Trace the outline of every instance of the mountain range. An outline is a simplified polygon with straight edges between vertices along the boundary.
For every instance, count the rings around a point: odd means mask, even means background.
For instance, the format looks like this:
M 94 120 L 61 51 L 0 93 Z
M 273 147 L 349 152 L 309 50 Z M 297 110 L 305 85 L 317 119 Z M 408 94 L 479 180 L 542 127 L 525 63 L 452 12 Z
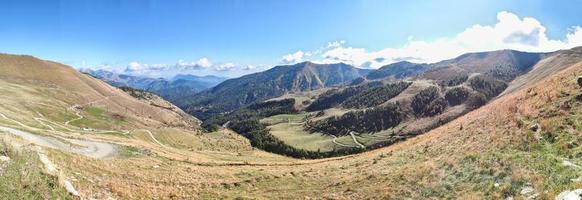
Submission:
M 369 73 L 370 70 L 357 68 L 343 63 L 333 64 L 317 64 L 310 62 L 303 62 L 294 65 L 276 66 L 266 71 L 243 76 L 239 78 L 231 79 L 225 81 L 212 88 L 183 99 L 183 102 L 174 102 L 179 106 L 186 109 L 196 116 L 204 118 L 214 113 L 230 112 L 243 106 L 262 101 L 288 93 L 293 92 L 308 91 L 320 89 L 328 87 L 339 86 L 350 82 Z
M 360 69 L 343 63 L 335 64 L 317 64 L 309 62 L 298 63 L 294 65 L 278 66 L 266 71 L 248 75 L 238 78 L 228 80 L 214 87 L 190 96 L 185 95 L 177 101 L 171 101 L 188 112 L 200 118 L 204 119 L 216 113 L 230 112 L 250 104 L 262 101 L 288 93 L 294 93 L 304 91 L 310 91 L 344 85 L 356 85 L 371 81 L 386 80 L 401 80 L 409 78 L 448 81 L 457 77 L 467 76 L 474 74 L 490 75 L 502 81 L 509 81 L 531 69 L 533 65 L 543 58 L 552 54 L 550 53 L 531 53 L 507 50 L 489 52 L 467 53 L 456 58 L 431 64 L 420 64 L 403 61 L 387 65 L 375 70 L 371 69 Z
M 227 79 L 226 78 L 208 75 L 209 76 L 198 76 L 187 74 L 180 74 L 170 78 L 155 78 L 122 74 L 120 74 L 105 70 L 97 70 L 83 69 L 82 72 L 89 74 L 110 84 L 117 87 L 129 87 L 148 91 L 157 94 L 171 102 L 176 102 L 183 98 L 192 96 L 197 93 L 206 89 L 213 87 Z
M 311 67 L 357 69 L 344 64 L 332 65 L 320 65 L 306 62 L 293 65 L 276 67 L 272 70 L 250 75 L 249 78 L 232 79 L 199 94 L 194 98 L 200 104 L 192 104 L 199 107 L 181 106 L 185 110 L 203 120 L 203 128 L 211 129 L 222 126 L 233 130 L 243 135 L 259 148 L 272 152 L 298 158 L 315 158 L 330 157 L 350 154 L 391 145 L 396 142 L 422 134 L 451 121 L 482 106 L 506 93 L 506 88 L 521 88 L 533 83 L 531 78 L 549 74 L 564 69 L 556 64 L 571 64 L 578 61 L 582 54 L 580 48 L 547 53 L 533 53 L 510 50 L 505 50 L 464 54 L 456 58 L 431 64 L 418 64 L 406 62 L 400 62 L 388 65 L 376 70 L 368 70 L 363 73 L 355 73 L 348 79 L 343 79 L 335 84 L 315 84 L 315 87 L 297 87 L 294 83 L 314 83 L 306 81 L 304 71 L 312 71 Z M 332 76 L 347 77 L 338 73 L 316 75 L 327 77 Z M 261 94 L 262 99 L 254 98 L 248 99 L 249 94 Z M 322 135 L 317 139 L 313 139 L 314 135 Z

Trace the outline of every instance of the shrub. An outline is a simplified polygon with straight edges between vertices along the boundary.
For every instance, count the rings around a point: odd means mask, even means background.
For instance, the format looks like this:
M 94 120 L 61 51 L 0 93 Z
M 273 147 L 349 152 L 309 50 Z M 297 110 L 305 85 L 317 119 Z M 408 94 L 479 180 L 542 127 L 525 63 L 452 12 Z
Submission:
M 425 89 L 416 94 L 412 99 L 411 106 L 414 112 L 417 117 L 428 117 L 436 115 L 442 113 L 446 107 L 446 102 L 439 94 L 438 88 L 434 86 Z
M 481 93 L 479 93 L 477 92 L 470 95 L 467 101 L 467 105 L 471 108 L 475 109 L 480 107 L 486 104 L 488 100 L 486 96 Z
M 459 85 L 465 82 L 468 78 L 468 76 L 466 75 L 457 75 L 459 76 L 455 76 L 449 79 L 445 80 L 441 82 L 441 85 L 448 86 L 450 87 Z
M 382 82 L 372 82 L 361 85 L 349 87 L 342 89 L 336 89 L 328 91 L 320 96 L 310 105 L 305 109 L 310 112 L 322 110 L 330 108 L 339 105 L 346 100 L 351 97 L 359 94 L 370 89 L 382 86 Z
M 454 106 L 461 104 L 465 102 L 469 96 L 470 92 L 466 88 L 462 87 L 457 87 L 447 91 L 445 95 L 445 98 L 449 104 L 449 105 Z
M 389 105 L 361 111 L 352 111 L 338 117 L 332 117 L 319 121 L 314 124 L 309 124 L 307 129 L 312 132 L 320 132 L 337 136 L 349 134 L 350 131 L 355 131 L 361 133 L 376 132 L 394 127 L 401 123 L 405 116 L 405 115 L 398 104 L 389 104 Z
M 366 108 L 376 106 L 381 104 L 387 101 L 396 96 L 406 89 L 412 82 L 399 82 L 397 83 L 388 84 L 382 87 L 376 87 L 365 90 L 356 95 L 352 96 L 342 103 L 342 106 L 346 108 Z
M 470 86 L 475 90 L 481 93 L 487 97 L 487 99 L 490 99 L 496 96 L 502 92 L 507 88 L 507 84 L 504 82 L 490 77 L 484 76 L 480 75 L 482 76 L 477 76 L 471 79 L 470 82 Z

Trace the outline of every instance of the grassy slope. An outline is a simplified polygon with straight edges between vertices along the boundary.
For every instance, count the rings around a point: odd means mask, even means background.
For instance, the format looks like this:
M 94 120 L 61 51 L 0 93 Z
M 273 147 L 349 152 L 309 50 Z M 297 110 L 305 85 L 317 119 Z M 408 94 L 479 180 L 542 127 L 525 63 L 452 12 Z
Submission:
M 335 148 L 338 149 L 343 147 L 337 145 L 332 142 L 333 137 L 321 134 L 311 133 L 304 131 L 303 122 L 306 114 L 285 114 L 272 116 L 261 120 L 261 122 L 270 125 L 266 128 L 270 129 L 270 133 L 279 139 L 292 146 L 303 149 L 314 151 L 331 151 Z
M 111 179 L 102 184 L 115 188 L 116 194 L 123 197 L 193 197 L 219 198 L 250 197 L 269 199 L 276 198 L 301 198 L 306 196 L 336 198 L 480 198 L 492 199 L 513 196 L 519 197 L 521 188 L 529 183 L 544 199 L 552 198 L 560 191 L 582 187 L 579 183 L 570 180 L 581 175 L 577 169 L 561 165 L 564 158 L 575 164 L 581 164 L 582 159 L 578 157 L 580 149 L 579 142 L 581 137 L 579 116 L 582 112 L 582 104 L 575 99 L 581 92 L 575 82 L 577 75 L 582 73 L 582 62 L 560 74 L 544 80 L 528 89 L 504 96 L 477 110 L 425 134 L 389 147 L 354 156 L 332 159 L 309 161 L 297 161 L 280 166 L 264 166 L 251 163 L 242 166 L 192 165 L 190 161 L 168 160 L 161 158 L 141 157 L 138 163 L 151 163 L 147 165 L 133 165 L 124 160 L 98 164 L 92 168 L 117 168 L 121 166 L 130 166 L 119 170 L 109 171 Z M 541 124 L 543 135 L 555 135 L 536 140 L 530 126 L 533 122 Z M 151 168 L 155 164 L 165 166 L 157 169 Z
M 180 198 L 184 199 L 201 198 L 223 198 L 250 197 L 262 199 L 270 199 L 316 197 L 342 199 L 383 198 L 479 198 L 494 199 L 519 195 L 521 188 L 528 183 L 544 198 L 552 198 L 562 190 L 580 188 L 582 184 L 569 180 L 582 175 L 574 168 L 561 165 L 564 159 L 575 164 L 582 164 L 579 145 L 582 137 L 579 117 L 582 113 L 582 104 L 575 98 L 582 93 L 575 82 L 575 78 L 582 73 L 582 62 L 567 70 L 520 91 L 506 95 L 485 106 L 425 134 L 389 147 L 356 155 L 330 159 L 298 161 L 250 149 L 243 149 L 237 152 L 224 151 L 212 152 L 193 151 L 180 142 L 187 142 L 190 135 L 184 134 L 168 137 L 160 134 L 164 129 L 153 126 L 141 125 L 152 129 L 154 137 L 172 148 L 164 148 L 152 142 L 150 136 L 138 131 L 132 139 L 113 139 L 128 145 L 123 149 L 124 157 L 108 160 L 97 160 L 49 149 L 49 155 L 67 176 L 78 180 L 75 185 L 81 193 L 88 197 L 103 198 L 110 195 L 121 199 L 136 198 Z M 7 112 L 33 126 L 42 126 L 29 119 L 35 107 L 2 99 L 12 106 L 1 106 L 2 112 Z M 44 89 L 27 86 L 17 90 L 12 90 L 14 95 L 26 94 L 30 98 L 38 98 L 26 92 Z M 540 123 L 542 138 L 538 141 L 530 127 L 533 123 Z M 229 138 L 228 134 L 211 133 L 208 137 Z M 0 119 L 0 123 L 10 126 L 15 126 L 10 122 Z M 193 137 L 206 137 L 185 131 Z M 22 84 L 16 84 L 0 88 L 17 87 Z M 52 105 L 68 105 L 55 101 Z
M 4 142 L 0 142 L 0 156 L 7 156 L 12 159 L 7 162 L 0 161 L 0 199 L 72 199 L 64 188 L 61 188 L 56 177 L 46 174 L 42 168 L 42 164 L 35 153 L 28 150 L 21 151 L 9 146 Z
M 64 137 L 98 140 L 119 144 L 119 160 L 129 164 L 108 170 L 115 171 L 136 164 L 141 157 L 177 160 L 189 160 L 199 162 L 262 162 L 285 161 L 290 159 L 256 150 L 252 148 L 247 140 L 231 132 L 223 131 L 212 133 L 202 133 L 191 119 L 182 116 L 182 113 L 150 105 L 150 102 L 136 99 L 119 90 L 91 77 L 77 72 L 70 67 L 26 56 L 2 55 L 0 57 L 0 92 L 3 96 L 0 100 L 0 112 L 9 118 L 0 117 L 0 126 L 5 126 L 55 138 Z M 81 163 L 68 161 L 60 162 L 53 161 L 60 168 L 73 167 L 62 171 L 68 177 L 78 177 L 90 172 L 79 170 L 94 165 L 102 161 L 89 159 Z M 111 193 L 101 189 L 92 193 L 78 185 L 91 184 L 87 179 L 72 183 L 84 196 L 105 197 Z M 61 155 L 69 159 L 83 157 L 79 155 L 73 155 L 56 150 L 49 150 L 49 157 L 52 161 L 55 155 Z M 83 106 L 79 113 L 83 118 L 66 125 L 66 121 L 78 118 L 72 108 L 75 104 Z M 43 181 L 35 176 L 32 181 Z M 152 135 L 147 134 L 144 130 L 150 130 Z M 79 127 L 87 127 L 91 130 L 84 130 Z M 163 146 L 154 141 L 155 137 Z M 113 130 L 113 132 L 103 132 L 106 130 Z M 96 170 L 104 173 L 103 169 Z

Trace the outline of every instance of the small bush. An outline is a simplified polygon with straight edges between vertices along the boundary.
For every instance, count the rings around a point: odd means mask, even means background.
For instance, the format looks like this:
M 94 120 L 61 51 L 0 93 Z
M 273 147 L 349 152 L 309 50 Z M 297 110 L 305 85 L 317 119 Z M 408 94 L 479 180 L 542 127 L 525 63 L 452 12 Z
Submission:
M 486 96 L 480 93 L 474 93 L 470 95 L 467 101 L 467 105 L 471 108 L 476 109 L 474 108 L 478 108 L 486 104 L 488 100 Z
M 470 80 L 470 86 L 475 90 L 485 95 L 487 99 L 490 99 L 498 95 L 502 92 L 507 88 L 507 84 L 505 82 L 492 78 L 485 76 L 476 76 Z
M 449 104 L 449 105 L 454 106 L 459 105 L 465 102 L 468 98 L 470 93 L 468 90 L 468 89 L 461 87 L 456 87 L 458 88 L 454 88 L 447 91 L 445 95 L 445 98 Z
M 425 89 L 416 94 L 413 98 L 411 105 L 414 112 L 417 117 L 428 117 L 436 115 L 442 113 L 445 109 L 447 104 L 445 100 L 440 96 L 438 87 L 431 86 L 431 87 Z
M 455 76 L 449 79 L 445 80 L 441 82 L 441 85 L 452 87 L 453 86 L 457 86 L 465 82 L 468 78 L 468 76 L 466 75 L 457 75 L 459 76 Z

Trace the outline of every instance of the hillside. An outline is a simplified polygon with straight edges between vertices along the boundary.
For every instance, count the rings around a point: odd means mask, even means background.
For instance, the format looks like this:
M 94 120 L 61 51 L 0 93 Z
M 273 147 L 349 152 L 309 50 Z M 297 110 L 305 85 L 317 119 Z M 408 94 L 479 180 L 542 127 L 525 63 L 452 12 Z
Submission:
M 399 62 L 383 66 L 376 70 L 371 71 L 366 77 L 366 79 L 371 80 L 384 79 L 388 78 L 397 79 L 402 79 L 407 77 L 411 77 L 424 72 L 432 67 L 432 65 L 426 64 L 420 64 L 404 61 Z
M 420 78 L 431 79 L 447 79 L 457 75 L 469 75 L 475 73 L 488 75 L 504 81 L 509 81 L 529 71 L 536 63 L 545 58 L 552 55 L 552 53 L 537 53 L 523 52 L 512 50 L 501 50 L 497 51 L 472 53 L 467 53 L 453 59 L 447 60 L 432 64 L 431 69 L 422 74 Z
M 365 78 L 369 80 L 390 79 L 401 79 L 409 77 L 413 77 L 420 75 L 420 79 L 448 79 L 452 75 L 466 75 L 476 73 L 491 75 L 503 80 L 510 80 L 528 71 L 535 64 L 540 60 L 551 55 L 551 53 L 531 53 L 512 50 L 500 50 L 496 51 L 471 53 L 467 53 L 453 59 L 441 61 L 436 63 L 426 64 L 413 63 L 405 61 L 393 63 L 372 71 Z M 504 78 L 499 76 L 503 74 Z
M 129 88 L 116 88 L 65 65 L 28 56 L 0 54 L 0 92 L 3 96 L 0 100 L 0 156 L 4 156 L 0 162 L 0 174 L 10 173 L 0 180 L 0 185 L 10 185 L 16 181 L 28 181 L 39 184 L 39 188 L 29 188 L 26 183 L 0 189 L 0 199 L 23 199 L 33 198 L 28 193 L 43 192 L 38 198 L 48 198 L 53 187 L 55 194 L 62 193 L 65 187 L 72 195 L 84 194 L 85 197 L 104 198 L 102 195 L 112 196 L 111 191 L 88 192 L 89 187 L 83 183 L 78 183 L 75 177 L 84 176 L 94 172 L 100 174 L 112 172 L 120 169 L 82 171 L 86 167 L 126 162 L 135 163 L 121 168 L 151 163 L 148 159 L 157 158 L 180 160 L 192 158 L 199 162 L 217 161 L 282 160 L 287 159 L 254 150 L 246 139 L 227 130 L 206 133 L 198 126 L 201 122 L 172 104 L 153 94 Z M 13 172 L 20 169 L 24 173 L 36 174 L 33 177 L 20 177 Z M 106 179 L 96 178 L 92 180 L 111 185 L 108 179 L 113 177 L 105 176 Z M 37 181 L 36 177 L 45 177 L 48 182 Z
M 0 187 L 1 192 L 15 187 L 26 193 L 0 192 L 2 197 L 17 198 L 37 192 L 47 195 L 38 198 L 58 197 L 67 198 L 65 188 L 72 186 L 75 194 L 85 198 L 106 199 L 110 197 L 118 199 L 185 199 L 232 198 L 283 199 L 300 197 L 311 198 L 352 199 L 428 198 L 493 199 L 537 197 L 543 199 L 552 199 L 565 191 L 581 188 L 579 167 L 582 163 L 579 144 L 580 139 L 581 91 L 576 82 L 578 75 L 582 74 L 582 58 L 580 49 L 572 49 L 543 60 L 524 75 L 540 77 L 541 69 L 556 69 L 548 75 L 518 87 L 513 86 L 524 81 L 509 84 L 508 88 L 516 88 L 485 105 L 424 134 L 376 150 L 343 157 L 312 160 L 298 160 L 274 155 L 252 149 L 249 141 L 227 130 L 203 134 L 177 123 L 170 128 L 163 124 L 165 113 L 175 113 L 163 108 L 151 105 L 149 94 L 121 91 L 63 65 L 26 56 L 0 55 L 0 91 L 6 96 L 0 100 L 0 134 L 2 139 L 0 156 L 9 157 L 0 161 L 0 183 L 11 187 Z M 75 150 L 86 145 L 98 148 L 112 146 L 117 150 L 102 157 L 98 154 Z M 128 110 L 124 122 L 118 124 L 110 117 L 136 105 L 139 109 L 135 112 Z M 84 107 L 78 114 L 95 123 L 89 123 L 77 117 L 72 107 Z M 281 116 L 264 123 L 292 122 Z M 423 83 L 414 82 L 403 93 L 423 86 Z M 22 179 L 15 170 L 25 171 L 32 176 Z M 97 126 L 119 132 L 113 134 L 92 126 Z M 26 182 L 38 177 L 48 181 L 44 182 Z M 150 110 L 160 111 L 155 115 L 144 117 Z M 35 187 L 7 183 L 34 183 Z M 262 109 L 269 108 L 257 104 L 249 109 Z M 103 99 L 103 93 L 116 95 Z M 178 115 L 166 114 L 179 121 Z M 51 143 L 33 142 L 40 139 Z M 121 128 L 131 130 L 126 135 Z M 292 101 L 284 104 L 293 108 Z
M 210 89 L 204 91 L 186 99 L 185 101 L 176 104 L 188 112 L 198 117 L 207 118 L 213 114 L 231 111 L 249 104 L 259 102 L 291 92 L 309 91 L 326 87 L 342 85 L 352 81 L 367 74 L 368 70 L 359 69 L 345 64 L 317 64 L 309 62 L 305 62 L 292 65 L 278 66 L 263 72 L 248 75 L 238 78 L 228 80 Z
M 506 50 L 489 52 L 464 54 L 457 58 L 430 65 L 430 69 L 401 81 L 392 75 L 382 79 L 365 81 L 359 84 L 354 84 L 308 93 L 294 93 L 275 98 L 268 101 L 281 101 L 287 98 L 295 100 L 295 111 L 284 110 L 278 115 L 259 114 L 263 111 L 244 108 L 229 114 L 221 114 L 218 121 L 214 116 L 204 121 L 204 127 L 211 127 L 215 123 L 221 125 L 229 120 L 232 129 L 250 139 L 252 144 L 262 144 L 267 143 L 276 145 L 259 147 L 267 151 L 299 158 L 317 158 L 350 154 L 391 145 L 399 141 L 422 134 L 484 105 L 500 96 L 533 83 L 564 68 L 563 63 L 567 66 L 579 60 L 580 54 L 578 48 L 551 53 L 530 53 Z M 255 124 L 259 124 L 250 129 L 245 126 L 237 126 L 238 121 Z M 415 63 L 397 63 L 391 67 L 406 65 L 415 68 Z M 452 70 L 459 71 L 452 74 L 442 72 Z M 249 133 L 265 135 L 261 137 L 254 135 L 250 138 Z M 236 113 L 244 110 L 244 117 Z

